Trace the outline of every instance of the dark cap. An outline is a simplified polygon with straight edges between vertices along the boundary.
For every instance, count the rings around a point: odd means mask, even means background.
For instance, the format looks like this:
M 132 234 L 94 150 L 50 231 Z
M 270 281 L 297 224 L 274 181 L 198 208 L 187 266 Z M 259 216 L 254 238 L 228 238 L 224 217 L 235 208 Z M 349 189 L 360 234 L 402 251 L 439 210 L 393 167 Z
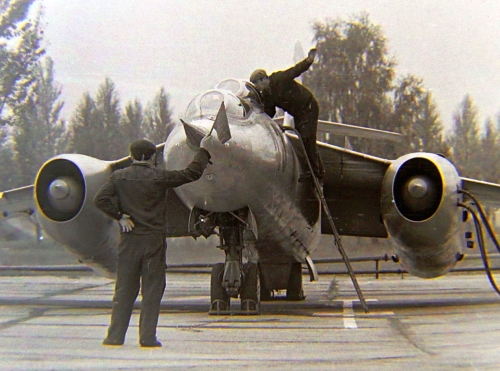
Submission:
M 259 80 L 263 78 L 267 78 L 268 76 L 265 70 L 261 69 L 257 69 L 252 73 L 250 77 L 250 81 L 254 84 L 258 82 Z
M 133 142 L 130 146 L 130 152 L 134 160 L 145 161 L 143 160 L 148 160 L 154 155 L 156 151 L 156 147 L 153 143 L 149 141 L 144 139 L 140 139 Z

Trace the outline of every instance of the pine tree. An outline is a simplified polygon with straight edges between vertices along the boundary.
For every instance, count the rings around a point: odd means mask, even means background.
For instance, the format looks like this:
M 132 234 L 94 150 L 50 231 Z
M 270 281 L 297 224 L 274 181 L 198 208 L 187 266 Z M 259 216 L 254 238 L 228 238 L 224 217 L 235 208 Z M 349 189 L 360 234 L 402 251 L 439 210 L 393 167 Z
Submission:
M 77 107 L 74 115 L 71 120 L 71 126 L 70 147 L 72 151 L 89 156 L 96 156 L 98 152 L 94 137 L 100 134 L 98 124 L 96 121 L 95 109 L 95 102 L 89 93 L 85 93 Z
M 99 87 L 95 100 L 88 93 L 84 94 L 83 98 L 77 108 L 76 112 L 71 121 L 71 138 L 72 148 L 75 152 L 84 154 L 104 160 L 115 160 L 124 157 L 128 155 L 128 144 L 124 139 L 121 129 L 121 114 L 118 95 L 115 89 L 114 83 L 108 77 Z
M 94 138 L 98 145 L 98 152 L 97 157 L 104 160 L 114 160 L 128 155 L 128 147 L 123 138 L 120 128 L 120 122 L 121 114 L 119 98 L 115 88 L 115 85 L 110 78 L 106 78 L 104 82 L 99 88 L 95 101 L 95 108 L 96 122 L 100 125 L 99 136 Z
M 453 117 L 453 126 L 452 131 L 448 138 L 448 142 L 452 150 L 452 158 L 461 175 L 473 178 L 479 178 L 482 172 L 480 167 L 481 165 L 479 161 L 480 145 L 479 131 L 478 127 L 477 116 L 478 112 L 471 97 L 466 95 L 459 110 L 457 110 Z
M 398 129 L 405 136 L 408 146 L 406 149 L 414 152 L 423 151 L 435 153 L 440 153 L 444 155 L 449 155 L 449 148 L 445 145 L 443 135 L 443 126 L 436 111 L 435 105 L 432 101 L 431 94 L 423 87 L 423 80 L 412 75 L 408 75 L 399 80 L 399 84 L 394 91 L 394 104 L 393 127 Z
M 142 105 L 137 99 L 132 103 L 131 101 L 125 108 L 124 113 L 122 117 L 122 121 L 121 125 L 122 135 L 126 143 L 130 143 L 137 139 L 141 139 L 145 137 L 142 131 L 144 124 L 144 117 Z
M 397 127 L 399 130 L 406 138 L 410 147 L 411 151 L 415 151 L 420 146 L 419 139 L 414 130 L 413 124 L 418 120 L 421 113 L 421 107 L 420 103 L 425 93 L 425 90 L 422 85 L 422 80 L 412 75 L 408 75 L 400 80 L 399 84 L 394 91 L 394 104 L 393 127 Z
M 444 132 L 444 127 L 436 110 L 436 106 L 432 98 L 432 94 L 427 91 L 421 103 L 422 105 L 422 110 L 421 115 L 418 120 L 414 123 L 414 130 L 418 139 L 418 145 L 415 150 L 433 153 L 438 153 L 448 158 L 451 154 L 451 149 L 445 139 Z
M 500 119 L 496 126 L 492 119 L 487 119 L 485 127 L 485 131 L 484 135 L 481 139 L 480 150 L 478 156 L 482 171 L 482 180 L 498 183 L 500 183 L 500 156 L 498 152 L 498 148 L 500 144 L 500 135 L 499 131 Z
M 171 116 L 172 116 L 169 106 L 169 98 L 164 89 L 163 86 L 152 102 L 148 107 L 143 129 L 145 136 L 154 143 L 157 144 L 163 143 L 172 129 L 173 123 Z

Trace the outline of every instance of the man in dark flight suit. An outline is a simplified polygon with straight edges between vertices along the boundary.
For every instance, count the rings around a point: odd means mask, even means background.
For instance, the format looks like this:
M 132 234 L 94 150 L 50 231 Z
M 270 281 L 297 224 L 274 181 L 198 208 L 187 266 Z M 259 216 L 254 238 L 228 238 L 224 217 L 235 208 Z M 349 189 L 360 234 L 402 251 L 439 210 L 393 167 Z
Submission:
M 250 80 L 261 94 L 264 105 L 264 110 L 271 118 L 276 114 L 276 107 L 281 108 L 294 117 L 295 127 L 301 136 L 314 173 L 320 181 L 324 176 L 324 170 L 316 145 L 316 136 L 319 112 L 319 106 L 314 96 L 310 90 L 294 80 L 304 72 L 309 69 L 313 62 L 316 54 L 316 48 L 309 50 L 308 57 L 287 70 L 274 72 L 269 77 L 265 70 L 259 69 L 255 70 L 250 76 Z M 311 177 L 310 173 L 301 174 L 299 181 L 305 181 Z
M 118 252 L 117 273 L 110 325 L 103 345 L 123 345 L 135 301 L 138 295 L 140 287 L 142 288 L 142 300 L 139 327 L 140 347 L 159 347 L 163 345 L 155 338 L 161 301 L 166 285 L 166 207 L 166 196 L 167 190 L 196 180 L 200 178 L 211 156 L 207 150 L 200 148 L 193 160 L 184 170 L 170 171 L 154 167 L 154 156 L 157 148 L 152 142 L 145 140 L 137 140 L 130 145 L 130 153 L 133 163 L 129 167 L 115 171 L 94 197 L 95 205 L 109 216 L 119 222 L 121 230 Z

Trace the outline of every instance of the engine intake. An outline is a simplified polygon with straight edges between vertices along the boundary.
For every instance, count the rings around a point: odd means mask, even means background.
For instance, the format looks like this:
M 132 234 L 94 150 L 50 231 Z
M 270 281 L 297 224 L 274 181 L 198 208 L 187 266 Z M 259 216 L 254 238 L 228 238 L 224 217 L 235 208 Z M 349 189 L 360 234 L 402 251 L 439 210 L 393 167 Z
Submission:
M 387 230 L 396 243 L 394 249 L 401 261 L 402 266 L 414 275 L 425 278 L 436 277 L 444 274 L 455 265 L 457 254 L 461 249 L 457 232 L 460 220 L 460 213 L 457 205 L 459 200 L 458 188 L 461 181 L 456 169 L 449 161 L 439 155 L 427 153 L 414 153 L 401 157 L 393 162 L 387 170 L 383 180 L 382 193 L 382 217 Z
M 85 180 L 80 170 L 75 163 L 66 159 L 56 159 L 45 164 L 40 171 L 35 184 L 35 193 L 38 206 L 41 211 L 50 219 L 61 222 L 69 220 L 75 217 L 82 208 L 85 198 L 86 189 L 85 184 Z
M 404 162 L 400 167 L 396 174 L 393 187 L 394 199 L 397 208 L 403 217 L 413 221 L 423 221 L 433 216 L 438 209 L 443 195 L 443 182 L 439 171 L 435 163 L 426 158 L 421 158 L 417 157 Z
M 107 276 L 113 276 L 116 269 L 116 254 L 117 248 L 118 226 L 94 205 L 93 200 L 96 193 L 112 172 L 110 163 L 87 156 L 74 154 L 68 154 L 55 157 L 46 162 L 39 171 L 35 183 L 35 196 L 38 216 L 38 220 L 44 231 L 53 239 L 63 245 L 71 252 L 78 256 L 79 260 Z

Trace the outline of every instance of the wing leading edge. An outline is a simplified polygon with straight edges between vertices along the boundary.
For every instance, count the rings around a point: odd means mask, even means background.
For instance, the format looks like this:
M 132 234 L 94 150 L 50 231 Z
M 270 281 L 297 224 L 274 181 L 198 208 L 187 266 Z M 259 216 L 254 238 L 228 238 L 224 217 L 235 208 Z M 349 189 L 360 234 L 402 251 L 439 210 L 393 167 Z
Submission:
M 462 186 L 464 190 L 468 191 L 472 194 L 477 197 L 480 202 L 484 203 L 488 206 L 496 208 L 500 208 L 500 184 L 491 183 L 468 178 L 462 178 Z
M 24 187 L 11 190 L 0 193 L 0 214 L 2 218 L 14 218 L 22 216 L 27 216 L 32 215 L 35 209 L 34 192 L 34 185 Z
M 405 139 L 402 134 L 398 133 L 375 129 L 340 123 L 322 120 L 318 120 L 318 125 L 317 129 L 318 133 L 326 133 L 332 135 L 347 137 L 355 137 L 389 141 L 402 144 L 405 143 Z M 293 126 L 286 123 L 285 117 L 282 116 L 272 119 L 280 126 L 286 125 Z

